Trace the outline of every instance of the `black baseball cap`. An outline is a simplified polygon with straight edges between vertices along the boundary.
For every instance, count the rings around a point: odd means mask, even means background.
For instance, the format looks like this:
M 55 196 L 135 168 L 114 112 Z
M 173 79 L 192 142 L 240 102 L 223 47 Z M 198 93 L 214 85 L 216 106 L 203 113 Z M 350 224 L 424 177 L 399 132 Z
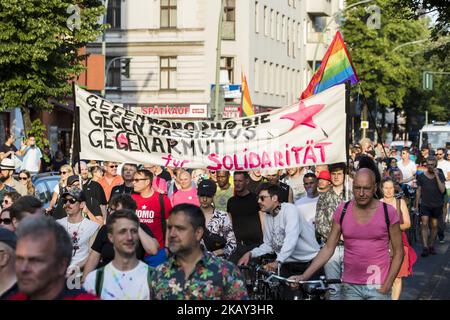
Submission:
M 0 242 L 4 243 L 11 247 L 11 248 L 15 250 L 16 249 L 17 237 L 14 232 L 11 231 L 7 229 L 1 228 L 0 229 Z
M 68 177 L 67 180 L 67 185 L 70 186 L 74 183 L 74 182 L 79 181 L 79 176 L 77 175 L 72 175 Z
M 200 196 L 205 196 L 212 197 L 215 195 L 217 188 L 216 184 L 213 180 L 209 179 L 205 179 L 200 181 L 197 188 L 197 195 Z

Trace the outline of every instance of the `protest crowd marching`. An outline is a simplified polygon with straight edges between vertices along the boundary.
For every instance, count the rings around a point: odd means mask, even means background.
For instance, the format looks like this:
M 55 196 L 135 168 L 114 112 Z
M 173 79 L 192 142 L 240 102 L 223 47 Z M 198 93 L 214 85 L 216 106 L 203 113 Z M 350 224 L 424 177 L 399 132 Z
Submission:
M 10 134 L 1 149 L 0 201 L 2 209 L 0 219 L 0 298 L 9 300 L 50 299 L 164 300 L 171 299 L 252 299 L 251 271 L 256 266 L 290 280 L 291 284 L 284 284 L 279 299 L 291 299 L 299 286 L 291 283 L 322 278 L 340 279 L 343 283 L 332 285 L 325 299 L 357 299 L 396 300 L 400 298 L 403 278 L 413 276 L 414 261 L 437 254 L 436 248 L 443 240 L 447 219 L 450 188 L 450 149 L 444 146 L 434 149 L 404 147 L 400 153 L 366 139 L 350 146 L 348 163 L 274 169 L 234 171 L 165 167 L 149 163 L 138 164 L 86 159 L 69 165 L 60 152 L 48 163 L 44 163 L 43 155 L 32 136 L 19 150 L 13 146 L 14 137 Z M 33 185 L 32 177 L 46 171 L 56 171 L 61 178 L 54 189 L 49 205 L 45 209 Z M 419 235 L 415 241 L 422 243 L 422 251 L 416 253 L 411 246 L 412 231 Z M 22 159 L 19 168 L 16 159 Z

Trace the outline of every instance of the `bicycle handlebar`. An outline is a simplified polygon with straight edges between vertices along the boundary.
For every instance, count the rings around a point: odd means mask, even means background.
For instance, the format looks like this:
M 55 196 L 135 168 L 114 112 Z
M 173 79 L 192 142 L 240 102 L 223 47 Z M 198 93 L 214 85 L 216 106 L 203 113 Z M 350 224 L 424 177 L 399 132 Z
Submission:
M 320 278 L 322 279 L 316 280 L 309 280 L 299 281 L 291 279 L 286 278 L 278 275 L 275 273 L 270 271 L 264 270 L 262 266 L 257 266 L 256 271 L 268 277 L 263 281 L 266 282 L 271 282 L 272 279 L 276 279 L 287 283 L 300 284 L 318 284 L 322 286 L 328 285 L 331 284 L 338 284 L 342 283 L 341 279 L 327 279 L 323 277 Z

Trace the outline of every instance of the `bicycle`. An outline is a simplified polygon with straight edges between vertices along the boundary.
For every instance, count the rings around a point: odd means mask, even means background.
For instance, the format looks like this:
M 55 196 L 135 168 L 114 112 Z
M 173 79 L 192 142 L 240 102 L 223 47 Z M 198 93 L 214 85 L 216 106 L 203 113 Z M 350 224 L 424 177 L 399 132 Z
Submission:
M 296 293 L 291 298 L 295 300 L 325 300 L 327 293 L 334 289 L 328 286 L 331 284 L 341 284 L 341 279 L 326 279 L 325 276 L 321 276 L 319 280 L 297 281 L 283 277 L 273 272 L 264 270 L 264 267 L 260 265 L 251 265 L 249 266 L 240 266 L 242 269 L 253 270 L 255 275 L 255 280 L 252 284 L 249 293 L 250 299 L 259 300 L 282 300 L 284 290 L 293 286 L 298 288 L 291 289 Z

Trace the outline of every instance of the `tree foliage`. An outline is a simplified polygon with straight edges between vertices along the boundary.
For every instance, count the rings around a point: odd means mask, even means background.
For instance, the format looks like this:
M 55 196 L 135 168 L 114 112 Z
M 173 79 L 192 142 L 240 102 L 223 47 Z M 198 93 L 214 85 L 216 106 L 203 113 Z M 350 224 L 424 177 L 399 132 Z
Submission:
M 398 17 L 398 10 L 403 10 L 405 17 L 409 12 L 409 8 L 393 8 L 390 0 L 380 0 L 372 2 L 380 8 L 380 28 L 368 28 L 368 19 L 372 18 L 372 13 L 366 11 L 366 7 L 358 6 L 345 11 L 345 20 L 343 28 L 344 39 L 348 47 L 356 69 L 362 82 L 362 87 L 366 96 L 371 102 L 376 103 L 382 107 L 394 107 L 401 108 L 404 104 L 404 100 L 411 82 L 417 72 L 416 68 L 412 64 L 412 59 L 402 50 L 396 50 L 397 47 L 408 42 L 420 40 L 428 37 L 426 22 L 422 20 L 410 20 Z M 346 5 L 359 2 L 355 0 L 349 0 Z
M 82 61 L 85 57 L 79 55 L 79 50 L 88 43 L 94 41 L 105 27 L 98 21 L 104 10 L 101 0 L 26 0 L 1 0 L 0 5 L 0 110 L 13 108 L 51 110 L 52 106 L 48 100 L 52 98 L 61 102 L 71 91 L 71 81 L 83 71 Z M 77 18 L 77 12 L 72 5 L 79 7 L 80 27 L 73 25 Z

